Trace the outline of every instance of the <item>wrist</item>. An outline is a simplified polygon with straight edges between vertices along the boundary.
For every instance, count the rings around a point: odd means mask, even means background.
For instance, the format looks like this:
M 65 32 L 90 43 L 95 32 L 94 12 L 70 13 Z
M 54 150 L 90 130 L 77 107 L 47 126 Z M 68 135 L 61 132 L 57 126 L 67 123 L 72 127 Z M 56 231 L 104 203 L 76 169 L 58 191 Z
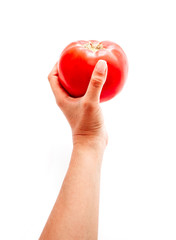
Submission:
M 82 148 L 86 149 L 95 150 L 102 152 L 104 152 L 106 148 L 107 144 L 107 139 L 102 137 L 98 137 L 97 135 L 97 137 L 93 136 L 94 137 L 88 136 L 90 137 L 86 136 L 78 135 L 77 136 L 73 136 L 73 147 L 76 148 Z
M 105 148 L 104 147 L 97 144 L 93 146 L 93 142 L 89 143 L 91 142 L 85 144 L 84 142 L 82 143 L 78 143 L 78 142 L 73 145 L 73 149 L 72 154 L 74 156 L 76 155 L 77 157 L 72 157 L 70 163 L 71 164 L 77 163 L 76 164 L 76 166 L 80 165 L 82 166 L 86 166 L 86 168 L 92 166 L 95 170 L 95 168 L 100 170 L 104 153 Z

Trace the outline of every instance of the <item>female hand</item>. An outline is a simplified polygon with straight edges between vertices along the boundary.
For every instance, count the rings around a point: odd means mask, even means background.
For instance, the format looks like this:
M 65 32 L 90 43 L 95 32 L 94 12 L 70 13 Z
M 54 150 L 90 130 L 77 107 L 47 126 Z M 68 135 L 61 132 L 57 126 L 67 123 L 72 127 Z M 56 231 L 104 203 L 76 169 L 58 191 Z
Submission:
M 99 60 L 95 67 L 91 77 L 89 85 L 85 94 L 83 97 L 76 98 L 72 98 L 62 87 L 59 81 L 57 63 L 56 64 L 51 72 L 48 77 L 51 87 L 56 99 L 57 104 L 63 112 L 67 119 L 69 123 L 72 130 L 73 142 L 73 146 L 78 145 L 82 146 L 87 145 L 94 147 L 99 146 L 104 150 L 106 146 L 108 141 L 108 136 L 105 127 L 102 112 L 99 104 L 101 91 L 106 80 L 107 74 L 107 63 L 103 60 Z

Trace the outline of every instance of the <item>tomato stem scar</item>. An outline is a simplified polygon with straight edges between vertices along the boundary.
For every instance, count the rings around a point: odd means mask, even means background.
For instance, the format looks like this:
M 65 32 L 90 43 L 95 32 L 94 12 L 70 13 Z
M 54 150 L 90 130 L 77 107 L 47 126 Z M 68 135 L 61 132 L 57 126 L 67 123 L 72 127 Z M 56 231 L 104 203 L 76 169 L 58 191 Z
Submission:
M 105 49 L 103 48 L 103 44 L 99 43 L 94 43 L 90 42 L 85 44 L 84 43 L 83 47 L 88 49 L 92 51 L 93 52 L 95 52 L 101 49 Z

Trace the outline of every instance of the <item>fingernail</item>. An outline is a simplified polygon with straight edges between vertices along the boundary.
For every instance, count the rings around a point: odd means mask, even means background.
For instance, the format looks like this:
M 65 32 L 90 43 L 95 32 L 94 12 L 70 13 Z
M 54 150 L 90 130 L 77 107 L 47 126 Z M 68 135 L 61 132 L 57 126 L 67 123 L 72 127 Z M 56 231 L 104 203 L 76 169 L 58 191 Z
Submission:
M 107 65 L 106 61 L 102 60 L 99 60 L 96 65 L 96 71 L 103 74 L 105 73 L 107 66 Z

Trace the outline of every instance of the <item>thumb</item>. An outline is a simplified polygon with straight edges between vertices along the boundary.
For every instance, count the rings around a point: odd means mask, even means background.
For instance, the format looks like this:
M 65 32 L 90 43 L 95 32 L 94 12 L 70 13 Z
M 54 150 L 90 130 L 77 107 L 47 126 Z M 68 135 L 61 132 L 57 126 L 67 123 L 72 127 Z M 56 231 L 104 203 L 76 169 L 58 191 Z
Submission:
M 107 74 L 107 65 L 106 61 L 102 60 L 99 60 L 96 65 L 94 69 L 92 74 L 91 79 L 86 92 L 85 97 L 88 101 L 95 102 L 99 102 L 101 91 L 106 80 Z

